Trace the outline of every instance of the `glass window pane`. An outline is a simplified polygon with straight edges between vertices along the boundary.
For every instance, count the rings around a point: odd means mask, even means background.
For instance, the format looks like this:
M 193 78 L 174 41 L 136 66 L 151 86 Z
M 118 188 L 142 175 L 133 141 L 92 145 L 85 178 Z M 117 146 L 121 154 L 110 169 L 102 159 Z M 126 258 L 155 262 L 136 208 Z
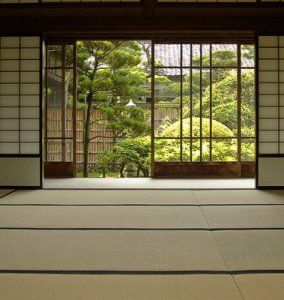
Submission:
M 154 49 L 155 55 L 155 66 L 166 67 L 175 67 L 180 66 L 181 62 L 181 45 L 179 44 L 155 44 L 155 51 Z
M 190 67 L 191 65 L 191 45 L 189 44 L 183 44 L 182 47 L 182 66 L 185 67 Z
M 242 45 L 241 48 L 241 66 L 247 68 L 253 68 L 255 65 L 255 46 L 253 45 Z
M 73 140 L 71 139 L 48 139 L 46 144 L 47 156 L 47 161 L 52 162 L 72 162 L 73 160 Z
M 191 140 L 189 139 L 183 139 L 182 142 L 182 161 L 185 162 L 191 162 Z
M 210 160 L 210 139 L 202 139 L 202 161 L 205 162 L 209 162 Z
M 241 99 L 241 133 L 242 137 L 254 137 L 255 135 L 255 79 L 254 70 L 242 70 L 241 75 L 241 82 L 242 88 Z
M 214 69 L 212 72 L 212 115 L 214 122 L 214 132 L 213 136 L 217 137 L 232 136 L 237 136 L 238 122 L 238 108 L 237 103 L 238 93 L 238 89 L 237 70 L 233 69 Z
M 192 141 L 192 161 L 195 162 L 200 162 L 201 160 L 200 143 L 200 139 L 198 138 L 193 138 Z
M 66 129 L 65 132 L 65 136 L 68 137 L 73 137 L 73 117 L 72 113 L 73 109 L 73 70 L 66 70 L 65 77 L 65 93 L 66 101 L 65 99 L 66 106 L 66 110 L 65 115 L 66 113 L 65 125 Z
M 60 45 L 48 45 L 47 48 L 47 67 L 61 67 L 62 65 L 62 46 Z
M 180 160 L 180 140 L 178 139 L 155 139 L 155 156 L 154 158 L 156 162 L 179 162 Z
M 65 51 L 66 67 L 68 68 L 72 68 L 73 66 L 73 53 L 74 49 L 73 51 L 74 46 L 72 45 L 66 45 L 65 47 Z
M 200 60 L 201 54 L 201 45 L 199 44 L 193 44 L 192 47 L 192 66 L 197 67 L 201 66 L 200 65 L 201 59 Z
M 242 161 L 254 161 L 255 159 L 255 139 L 242 139 L 241 144 L 241 157 Z
M 172 69 L 166 68 L 161 69 L 157 69 L 155 77 L 155 101 L 154 105 L 155 113 L 154 111 L 155 121 L 154 128 L 156 136 L 171 137 L 180 137 L 180 92 L 181 94 L 180 85 L 180 69 L 176 68 Z
M 235 44 L 213 44 L 212 47 L 212 66 L 223 67 L 237 67 L 237 45 Z
M 213 139 L 212 142 L 212 157 L 213 161 L 220 162 L 233 161 L 237 161 L 237 139 Z

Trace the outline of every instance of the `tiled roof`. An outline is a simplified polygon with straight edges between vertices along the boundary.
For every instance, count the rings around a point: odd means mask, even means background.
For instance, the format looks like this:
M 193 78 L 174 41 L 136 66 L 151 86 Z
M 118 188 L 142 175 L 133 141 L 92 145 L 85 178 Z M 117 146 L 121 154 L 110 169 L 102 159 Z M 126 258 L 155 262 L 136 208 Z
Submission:
M 161 63 L 165 67 L 180 67 L 181 51 L 181 46 L 178 44 L 155 44 L 155 59 Z M 190 44 L 183 44 L 182 49 L 182 59 L 184 67 L 190 67 L 191 48 Z M 212 44 L 212 51 L 214 56 L 214 51 L 218 51 L 223 50 L 233 51 L 237 53 L 237 44 Z M 192 57 L 196 59 L 199 57 L 201 52 L 199 43 L 192 45 Z M 242 57 L 242 67 L 254 67 L 254 60 Z M 169 75 L 179 75 L 179 69 L 164 69 L 162 74 Z M 208 55 L 210 51 L 210 46 L 203 44 L 202 47 L 202 55 Z

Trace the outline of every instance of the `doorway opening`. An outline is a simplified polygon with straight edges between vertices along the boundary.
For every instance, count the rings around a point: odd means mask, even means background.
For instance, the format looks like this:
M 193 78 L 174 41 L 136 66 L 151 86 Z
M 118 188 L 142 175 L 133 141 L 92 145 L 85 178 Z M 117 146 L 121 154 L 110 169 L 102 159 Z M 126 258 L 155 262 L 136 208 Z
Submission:
M 255 59 L 254 46 L 251 42 L 219 43 L 200 42 L 177 43 L 130 40 L 78 40 L 71 43 L 50 42 L 46 45 L 45 88 L 46 105 L 45 124 L 45 178 L 69 177 L 114 178 L 137 177 L 178 178 L 255 178 Z

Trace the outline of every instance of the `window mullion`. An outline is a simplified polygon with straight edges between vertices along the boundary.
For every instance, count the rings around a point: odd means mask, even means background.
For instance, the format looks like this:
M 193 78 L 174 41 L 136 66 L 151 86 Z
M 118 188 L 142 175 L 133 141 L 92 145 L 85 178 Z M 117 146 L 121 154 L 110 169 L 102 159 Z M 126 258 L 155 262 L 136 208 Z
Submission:
M 241 150 L 242 146 L 241 141 L 241 112 L 242 100 L 242 96 L 241 75 L 241 46 L 239 43 L 237 46 L 237 67 L 238 65 L 237 72 L 237 152 L 238 170 L 238 175 L 241 176 Z
M 213 106 L 212 99 L 212 44 L 210 44 L 210 50 L 209 48 L 210 54 L 210 75 L 209 73 L 210 79 L 210 105 L 209 103 L 210 109 L 210 134 L 209 149 L 210 153 L 209 154 L 209 160 L 211 163 L 212 159 L 212 104 Z

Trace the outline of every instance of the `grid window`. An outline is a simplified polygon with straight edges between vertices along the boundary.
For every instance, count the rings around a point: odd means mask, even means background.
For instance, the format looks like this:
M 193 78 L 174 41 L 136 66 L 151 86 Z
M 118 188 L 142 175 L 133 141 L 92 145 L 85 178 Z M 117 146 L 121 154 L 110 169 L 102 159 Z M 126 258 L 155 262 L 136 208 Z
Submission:
M 274 36 L 261 36 L 259 39 L 258 55 L 259 59 L 259 136 L 259 154 L 284 154 L 284 126 L 283 128 L 284 117 L 283 113 L 284 109 L 284 75 L 283 77 L 284 69 L 284 37 Z
M 76 88 L 74 81 L 76 72 L 75 68 L 76 64 L 76 44 L 71 45 L 48 45 L 46 53 L 46 95 L 46 128 L 45 133 L 46 145 L 46 162 L 71 162 L 75 161 L 75 153 L 74 148 L 76 147 L 74 121 L 75 117 L 73 107 L 75 107 L 74 98 Z
M 232 162 L 255 161 L 255 102 L 254 87 L 255 83 L 254 56 L 254 46 L 237 44 L 154 44 L 154 55 L 154 158 L 155 162 Z
M 40 42 L 38 37 L 1 37 L 0 40 L 0 155 L 13 154 L 17 155 L 28 154 L 39 154 L 39 117 L 40 79 L 39 70 Z

